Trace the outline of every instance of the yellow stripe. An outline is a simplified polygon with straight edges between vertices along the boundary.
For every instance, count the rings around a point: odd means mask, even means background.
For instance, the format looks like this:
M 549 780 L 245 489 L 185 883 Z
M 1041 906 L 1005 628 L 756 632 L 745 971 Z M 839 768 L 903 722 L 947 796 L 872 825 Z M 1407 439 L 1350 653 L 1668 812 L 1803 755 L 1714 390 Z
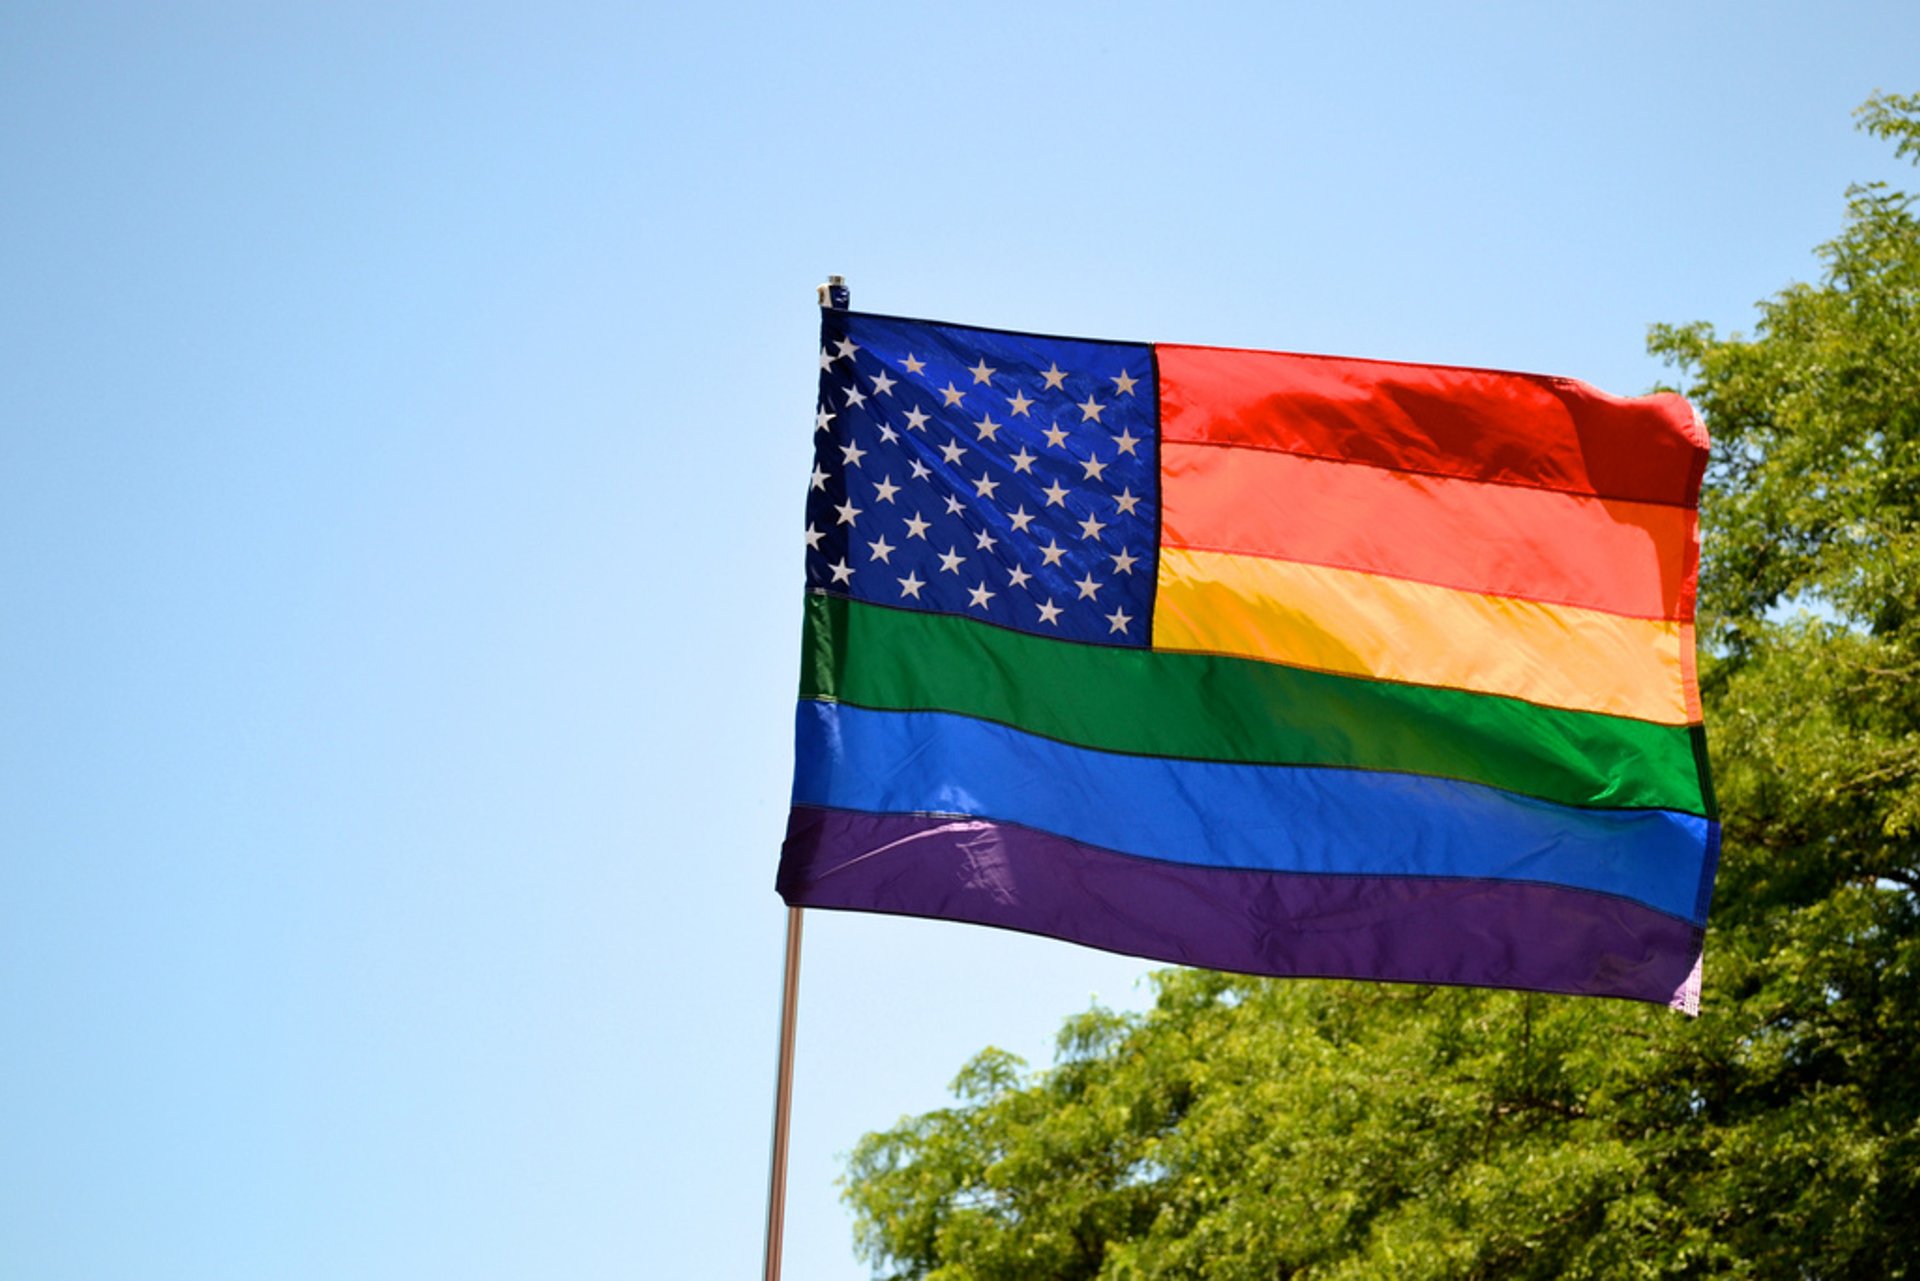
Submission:
M 1583 608 L 1470 592 L 1384 576 L 1247 555 L 1162 548 L 1152 637 L 1155 649 L 1231 654 L 1343 674 L 1515 696 L 1540 704 L 1626 716 L 1664 724 L 1690 724 L 1681 645 L 1689 629 L 1675 621 L 1634 618 Z

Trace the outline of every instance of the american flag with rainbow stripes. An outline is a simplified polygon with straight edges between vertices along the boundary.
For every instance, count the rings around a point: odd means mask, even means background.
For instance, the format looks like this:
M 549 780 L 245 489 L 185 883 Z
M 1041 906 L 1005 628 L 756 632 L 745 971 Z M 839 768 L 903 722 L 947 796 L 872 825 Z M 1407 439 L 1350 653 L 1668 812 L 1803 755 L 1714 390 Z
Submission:
M 1569 378 L 1224 348 L 1055 337 L 825 309 L 807 507 L 805 641 L 792 817 L 777 884 L 790 904 L 893 912 L 998 925 L 1169 961 L 1256 973 L 1481 985 L 1620 996 L 1698 1009 L 1700 947 L 1720 839 L 1700 724 L 1692 629 L 1704 429 L 1680 397 L 1615 398 Z

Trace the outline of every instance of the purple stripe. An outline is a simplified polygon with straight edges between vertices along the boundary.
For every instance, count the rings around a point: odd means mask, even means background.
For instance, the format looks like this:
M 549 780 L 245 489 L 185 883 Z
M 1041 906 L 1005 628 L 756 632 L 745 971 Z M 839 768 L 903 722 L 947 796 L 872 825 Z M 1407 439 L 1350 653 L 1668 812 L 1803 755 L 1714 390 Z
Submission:
M 803 806 L 793 808 L 776 886 L 790 905 L 872 911 L 973 922 L 1059 938 L 1115 952 L 1199 967 L 1276 976 L 1351 978 L 1497 987 L 1631 998 L 1697 1011 L 1701 933 L 1685 922 L 1614 896 L 1548 885 L 1474 879 L 1284 873 L 1192 866 L 1120 854 L 1023 827 L 976 818 L 865 814 Z

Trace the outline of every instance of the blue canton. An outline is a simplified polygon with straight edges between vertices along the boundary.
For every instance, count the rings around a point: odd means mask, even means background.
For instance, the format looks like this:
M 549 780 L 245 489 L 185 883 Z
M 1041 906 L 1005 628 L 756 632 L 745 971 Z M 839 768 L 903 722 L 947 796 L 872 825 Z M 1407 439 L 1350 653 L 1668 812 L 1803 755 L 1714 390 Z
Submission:
M 808 496 L 807 579 L 811 588 L 882 605 L 962 615 L 1038 634 L 1104 644 L 1145 646 L 1149 640 L 1158 522 L 1156 396 L 1150 347 L 1025 335 L 828 310 L 824 312 L 815 458 Z

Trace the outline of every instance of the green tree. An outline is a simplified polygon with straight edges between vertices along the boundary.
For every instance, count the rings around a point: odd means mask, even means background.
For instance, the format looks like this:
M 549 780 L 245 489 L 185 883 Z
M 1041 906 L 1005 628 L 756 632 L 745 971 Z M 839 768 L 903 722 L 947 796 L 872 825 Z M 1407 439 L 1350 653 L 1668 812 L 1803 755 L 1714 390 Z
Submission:
M 1135 1017 L 1094 1009 L 1067 1022 L 1050 1071 L 988 1049 L 960 1073 L 954 1105 L 865 1137 L 852 1154 L 845 1187 L 861 1252 L 881 1277 L 938 1279 L 1780 1276 L 1897 1278 L 1920 1274 L 1920 610 L 1920 232 L 1910 195 L 1877 183 L 1851 189 L 1844 231 L 1821 250 L 1822 278 L 1764 301 L 1753 337 L 1721 337 L 1706 325 L 1655 328 L 1649 346 L 1673 365 L 1716 437 L 1703 508 L 1702 685 L 1725 828 L 1701 1019 L 1626 1004 L 1504 993 L 1331 983 L 1278 983 L 1193 971 L 1159 973 L 1154 1007 Z M 1875 96 L 1860 110 L 1862 127 L 1920 161 L 1920 96 Z

